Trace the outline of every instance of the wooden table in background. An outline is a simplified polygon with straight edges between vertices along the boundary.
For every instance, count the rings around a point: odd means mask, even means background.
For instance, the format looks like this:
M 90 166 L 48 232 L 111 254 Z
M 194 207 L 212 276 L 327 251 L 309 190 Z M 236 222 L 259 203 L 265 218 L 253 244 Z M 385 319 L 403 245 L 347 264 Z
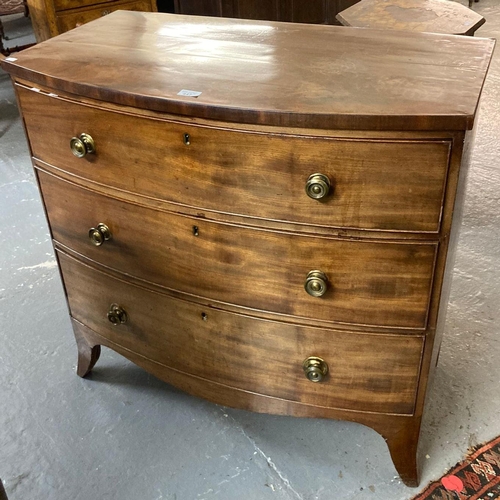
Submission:
M 485 18 L 468 8 L 456 2 L 448 0 L 364 0 L 339 13 L 336 18 L 342 25 L 363 28 L 386 29 L 420 32 L 427 32 L 473 36 L 476 30 L 485 23 Z

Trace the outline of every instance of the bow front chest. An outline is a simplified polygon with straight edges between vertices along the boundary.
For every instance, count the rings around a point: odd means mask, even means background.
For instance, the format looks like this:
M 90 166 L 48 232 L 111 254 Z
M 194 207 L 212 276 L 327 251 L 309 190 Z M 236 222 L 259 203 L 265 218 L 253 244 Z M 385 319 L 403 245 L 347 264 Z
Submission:
M 158 377 L 186 391 L 218 403 L 259 412 L 352 420 L 372 427 L 385 437 L 397 470 L 408 485 L 417 484 L 416 450 L 429 375 L 439 349 L 467 169 L 467 156 L 477 105 L 494 44 L 491 40 L 435 35 L 118 11 L 2 61 L 14 83 L 64 285 L 78 347 L 78 374 L 85 377 L 98 359 L 101 345 L 110 347 Z

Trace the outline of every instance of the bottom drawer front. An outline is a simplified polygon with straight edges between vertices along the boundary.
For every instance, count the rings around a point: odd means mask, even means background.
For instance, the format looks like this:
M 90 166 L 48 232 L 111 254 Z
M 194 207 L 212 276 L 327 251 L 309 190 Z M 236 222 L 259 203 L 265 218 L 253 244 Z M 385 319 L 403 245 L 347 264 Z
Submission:
M 214 309 L 151 291 L 119 280 L 79 262 L 63 253 L 58 253 L 72 316 L 102 336 L 123 347 L 174 369 L 232 387 L 265 395 L 325 407 L 388 413 L 412 414 L 414 407 L 424 338 L 416 336 L 351 333 L 311 327 L 305 327 L 261 319 Z M 314 383 L 306 379 L 302 365 L 304 360 L 316 355 L 328 362 L 329 372 L 322 382 Z M 126 318 L 118 309 L 111 313 L 111 318 L 119 325 L 113 325 L 108 318 L 111 304 L 116 304 L 126 312 Z

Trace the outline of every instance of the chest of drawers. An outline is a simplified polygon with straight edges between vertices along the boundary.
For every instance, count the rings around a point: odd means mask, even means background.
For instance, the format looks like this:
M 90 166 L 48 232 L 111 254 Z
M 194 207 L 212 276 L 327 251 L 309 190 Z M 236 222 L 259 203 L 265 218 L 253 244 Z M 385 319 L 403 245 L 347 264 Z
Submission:
M 417 444 L 428 381 L 439 351 L 475 114 L 494 43 L 490 40 L 258 22 L 119 12 L 28 50 L 1 65 L 12 75 L 64 284 L 78 348 L 78 375 L 85 376 L 98 360 L 101 345 L 108 346 L 160 378 L 188 392 L 225 405 L 261 412 L 350 420 L 371 426 L 385 437 L 398 472 L 408 485 L 417 485 Z M 73 63 L 87 52 L 90 36 L 96 49 L 84 71 Z M 132 43 L 129 32 L 142 32 Z
M 153 12 L 157 11 L 156 0 L 40 0 L 28 0 L 28 2 L 33 28 L 37 42 L 41 42 L 82 25 L 88 22 L 109 14 L 117 10 L 125 10 L 149 12 Z M 86 60 L 81 62 L 84 64 Z

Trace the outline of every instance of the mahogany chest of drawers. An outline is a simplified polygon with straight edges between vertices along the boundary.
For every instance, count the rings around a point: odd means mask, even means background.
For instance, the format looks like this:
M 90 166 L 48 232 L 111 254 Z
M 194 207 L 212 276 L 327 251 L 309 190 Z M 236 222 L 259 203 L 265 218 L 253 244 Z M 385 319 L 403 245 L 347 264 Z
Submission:
M 352 420 L 372 427 L 385 437 L 400 477 L 409 485 L 417 484 L 417 445 L 428 380 L 438 354 L 468 164 L 467 159 L 477 105 L 494 44 L 491 40 L 434 35 L 176 16 L 121 11 L 67 33 L 1 62 L 13 78 L 64 284 L 78 347 L 78 374 L 85 377 L 98 359 L 101 345 L 108 346 L 169 383 L 220 404 L 261 412 Z M 84 67 L 74 63 L 85 58 L 90 62 Z

